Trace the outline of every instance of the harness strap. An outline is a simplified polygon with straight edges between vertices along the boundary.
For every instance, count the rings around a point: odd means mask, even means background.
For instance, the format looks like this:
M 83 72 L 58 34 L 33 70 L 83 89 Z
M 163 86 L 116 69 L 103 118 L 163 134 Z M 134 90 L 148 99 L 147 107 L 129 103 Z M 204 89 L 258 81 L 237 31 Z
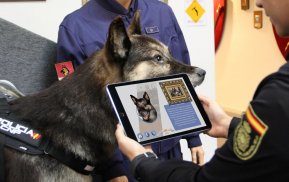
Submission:
M 54 158 L 60 162 L 66 165 L 77 172 L 85 175 L 89 175 L 93 171 L 94 167 L 92 164 L 85 160 L 78 157 L 72 153 L 64 150 L 64 148 L 55 146 L 55 145 L 36 130 L 33 130 L 15 116 L 10 111 L 9 104 L 5 98 L 0 98 L 0 169 L 1 171 L 1 167 L 4 174 L 4 164 L 1 163 L 1 156 L 4 163 L 4 146 L 7 146 L 13 149 L 30 154 L 35 155 L 48 155 Z M 0 175 L 2 176 L 1 172 L 0 170 Z M 0 181 L 3 181 L 0 177 Z
M 67 152 L 61 148 L 61 149 L 56 147 L 52 144 L 50 142 L 47 146 L 47 147 L 44 152 L 64 164 L 71 168 L 77 172 L 85 175 L 89 175 L 94 170 L 94 166 L 90 163 L 87 161 L 76 156 L 72 153 L 71 152 Z
M 45 148 L 48 142 L 49 141 L 36 130 L 32 129 L 22 122 L 17 119 L 12 114 L 6 115 L 0 113 L 0 133 L 4 134 L 6 137 L 4 144 L 9 147 L 17 150 L 21 152 L 23 152 L 34 155 L 44 154 L 43 148 Z

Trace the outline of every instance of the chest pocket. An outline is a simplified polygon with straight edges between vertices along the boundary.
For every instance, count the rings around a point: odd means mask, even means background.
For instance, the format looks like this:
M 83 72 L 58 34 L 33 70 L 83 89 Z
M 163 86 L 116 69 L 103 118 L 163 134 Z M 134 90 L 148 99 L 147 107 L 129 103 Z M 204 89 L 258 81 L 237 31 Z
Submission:
M 174 50 L 176 48 L 174 44 L 178 42 L 178 38 L 177 34 L 175 30 L 172 26 L 170 26 L 162 29 L 159 29 L 159 27 L 145 27 L 145 32 L 147 35 L 152 37 L 158 40 L 159 40 L 167 46 L 168 46 L 170 51 Z M 149 29 L 153 29 L 151 31 L 147 30 Z

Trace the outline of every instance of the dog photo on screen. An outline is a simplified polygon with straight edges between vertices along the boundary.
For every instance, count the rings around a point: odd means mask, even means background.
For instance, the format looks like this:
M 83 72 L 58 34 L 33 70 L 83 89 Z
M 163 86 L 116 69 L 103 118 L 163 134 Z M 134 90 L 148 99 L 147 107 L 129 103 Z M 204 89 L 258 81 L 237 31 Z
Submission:
M 132 100 L 136 106 L 139 117 L 144 121 L 150 123 L 154 122 L 157 118 L 157 112 L 153 105 L 151 104 L 149 94 L 148 96 L 147 92 L 144 92 L 143 97 L 141 98 L 136 98 L 135 96 L 131 95 L 130 96 Z

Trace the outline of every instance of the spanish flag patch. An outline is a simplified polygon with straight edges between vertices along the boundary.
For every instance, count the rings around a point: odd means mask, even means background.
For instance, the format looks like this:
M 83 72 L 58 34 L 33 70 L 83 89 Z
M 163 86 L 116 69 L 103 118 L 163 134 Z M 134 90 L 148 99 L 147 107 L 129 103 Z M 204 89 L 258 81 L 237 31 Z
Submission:
M 236 128 L 234 134 L 233 150 L 237 157 L 243 160 L 247 160 L 253 157 L 258 149 L 261 142 L 268 129 L 268 127 L 256 114 L 253 109 L 251 105 L 250 105 L 247 110 L 244 114 L 241 121 Z

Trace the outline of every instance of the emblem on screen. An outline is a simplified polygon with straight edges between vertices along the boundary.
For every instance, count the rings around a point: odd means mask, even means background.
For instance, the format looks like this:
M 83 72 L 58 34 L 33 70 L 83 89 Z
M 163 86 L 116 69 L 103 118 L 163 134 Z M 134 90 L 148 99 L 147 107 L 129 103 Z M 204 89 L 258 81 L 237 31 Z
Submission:
M 166 99 L 170 105 L 179 103 L 188 102 L 192 101 L 192 100 L 184 83 L 183 80 L 179 79 L 181 80 L 176 80 L 161 82 L 159 83 L 164 94 L 166 98 Z
M 143 97 L 141 98 L 136 98 L 135 96 L 131 95 L 130 96 L 133 102 L 136 106 L 139 117 L 144 121 L 150 123 L 154 122 L 157 118 L 157 112 L 154 106 L 151 104 L 149 94 L 148 96 L 147 92 L 144 92 Z

